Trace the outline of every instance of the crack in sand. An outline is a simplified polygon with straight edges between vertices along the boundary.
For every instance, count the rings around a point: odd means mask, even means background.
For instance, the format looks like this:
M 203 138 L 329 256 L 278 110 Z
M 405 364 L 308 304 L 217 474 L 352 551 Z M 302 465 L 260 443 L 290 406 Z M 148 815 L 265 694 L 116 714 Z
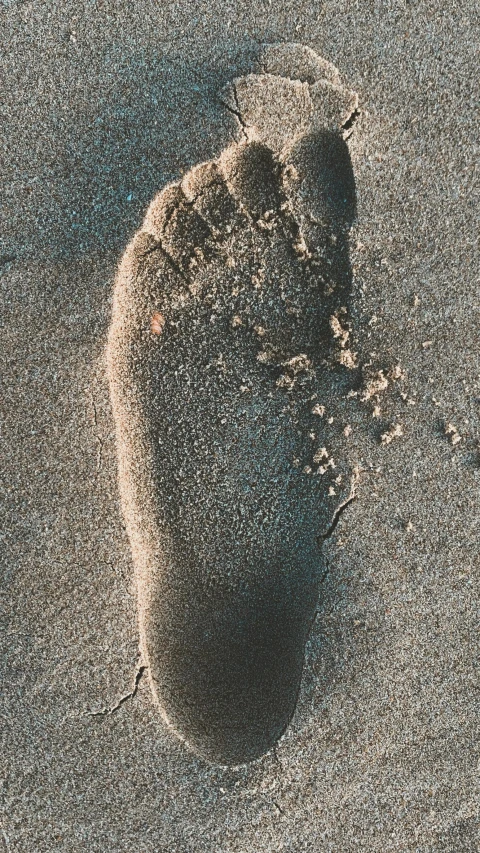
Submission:
M 325 541 L 332 536 L 339 522 L 340 518 L 348 506 L 357 498 L 356 487 L 359 477 L 359 473 L 358 469 L 355 469 L 352 475 L 351 481 L 350 492 L 346 499 L 336 508 L 331 522 L 325 533 L 321 535 L 322 541 Z
M 361 114 L 360 108 L 355 107 L 349 117 L 343 122 L 341 126 L 344 131 L 349 131 L 345 137 L 344 135 L 345 140 L 349 138 L 353 132 L 355 124 L 359 118 Z
M 147 668 L 145 664 L 140 664 L 137 669 L 134 680 L 132 690 L 120 698 L 116 705 L 111 708 L 104 708 L 99 711 L 88 712 L 88 716 L 96 717 L 112 715 L 117 711 L 129 700 L 135 698 L 138 691 L 139 685 L 143 675 Z
M 91 400 L 93 412 L 93 420 L 95 428 L 97 445 L 98 445 L 97 453 L 97 457 L 96 472 L 98 473 L 101 468 L 104 442 L 98 432 L 99 423 L 98 416 L 97 408 L 95 402 L 93 393 L 91 393 Z
M 244 120 L 242 116 L 238 99 L 238 96 L 235 84 L 231 83 L 231 89 L 233 96 L 235 102 L 236 108 L 232 106 L 225 100 L 220 96 L 219 97 L 220 102 L 227 110 L 229 112 L 236 117 L 240 126 L 241 131 L 247 143 L 249 139 L 247 131 L 248 126 Z

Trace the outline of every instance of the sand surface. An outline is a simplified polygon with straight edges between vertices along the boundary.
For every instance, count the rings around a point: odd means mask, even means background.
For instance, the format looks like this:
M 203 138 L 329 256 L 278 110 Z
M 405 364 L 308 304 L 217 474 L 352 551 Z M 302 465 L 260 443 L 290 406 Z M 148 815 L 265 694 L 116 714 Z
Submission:
M 474 853 L 479 847 L 478 559 L 479 397 L 477 58 L 478 18 L 474 2 L 452 9 L 441 3 L 219 4 L 36 3 L 3 1 L 0 5 L 1 42 L 2 188 L 0 278 L 2 293 L 2 554 L 5 597 L 3 735 L 3 843 L 6 851 L 158 852 L 163 851 L 411 851 L 417 853 Z M 363 104 L 351 146 L 358 210 L 351 236 L 353 345 L 365 364 L 365 380 L 352 404 L 348 457 L 359 470 L 356 499 L 347 507 L 326 547 L 329 566 L 307 652 L 303 683 L 295 718 L 274 753 L 239 769 L 219 769 L 195 758 L 164 728 L 139 665 L 136 601 L 131 556 L 119 506 L 114 430 L 106 380 L 104 353 L 116 266 L 155 192 L 199 162 L 217 156 L 229 141 L 232 124 L 217 96 L 226 81 L 250 71 L 260 41 L 301 41 L 335 64 Z

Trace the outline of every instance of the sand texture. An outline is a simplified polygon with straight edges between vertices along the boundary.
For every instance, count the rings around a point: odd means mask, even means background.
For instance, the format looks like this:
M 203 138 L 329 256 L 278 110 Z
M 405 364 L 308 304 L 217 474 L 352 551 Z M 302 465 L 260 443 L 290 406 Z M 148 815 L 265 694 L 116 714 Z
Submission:
M 261 851 L 473 853 L 479 849 L 478 553 L 479 399 L 477 56 L 478 17 L 474 3 L 302 4 L 142 3 L 48 4 L 0 2 L 2 91 L 0 279 L 2 294 L 2 559 L 4 596 L 2 723 L 2 842 L 6 853 Z M 209 640 L 213 596 L 258 605 L 256 635 L 270 652 L 250 672 L 228 647 L 229 621 L 218 621 Z M 207 657 L 226 700 L 209 741 L 211 704 L 194 679 Z M 267 753 L 240 767 L 214 765 L 186 747 L 163 720 L 158 708 L 194 750 L 223 763 Z M 285 653 L 290 681 L 278 677 L 279 648 Z M 291 58 L 293 41 L 313 48 Z M 262 55 L 262 44 L 284 44 Z M 200 704 L 190 713 L 189 690 Z

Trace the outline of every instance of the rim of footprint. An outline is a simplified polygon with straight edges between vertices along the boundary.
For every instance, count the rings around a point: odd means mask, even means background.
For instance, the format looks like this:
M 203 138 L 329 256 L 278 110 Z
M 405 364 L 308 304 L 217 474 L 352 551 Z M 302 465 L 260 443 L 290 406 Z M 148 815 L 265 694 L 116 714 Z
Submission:
M 166 723 L 198 755 L 222 765 L 240 764 L 261 756 L 277 742 L 293 716 L 300 686 L 306 641 L 316 608 L 323 568 L 322 539 L 347 495 L 332 487 L 333 461 L 323 437 L 319 389 L 335 336 L 340 343 L 345 366 L 356 357 L 347 349 L 348 333 L 341 321 L 351 288 L 348 237 L 355 213 L 355 182 L 346 140 L 358 110 L 358 96 L 343 86 L 336 68 L 302 45 L 264 45 L 257 72 L 235 80 L 222 93 L 222 102 L 237 119 L 238 139 L 214 160 L 195 166 L 183 179 L 164 188 L 151 203 L 141 227 L 126 250 L 117 275 L 107 351 L 108 374 L 116 428 L 121 501 L 133 554 L 138 592 L 140 643 L 154 698 Z

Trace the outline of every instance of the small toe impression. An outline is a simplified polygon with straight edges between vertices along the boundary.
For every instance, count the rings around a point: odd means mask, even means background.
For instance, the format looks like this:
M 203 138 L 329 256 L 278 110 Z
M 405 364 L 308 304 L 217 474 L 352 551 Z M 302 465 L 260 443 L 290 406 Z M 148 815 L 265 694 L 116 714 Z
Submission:
M 190 171 L 182 181 L 182 188 L 186 198 L 208 225 L 216 238 L 223 239 L 227 237 L 235 226 L 241 224 L 241 217 L 237 206 L 217 162 L 213 161 L 201 164 Z
M 187 274 L 199 255 L 203 257 L 211 253 L 212 247 L 211 238 L 212 234 L 208 224 L 186 197 L 181 186 L 175 184 L 166 188 L 156 198 L 149 207 L 144 222 L 143 229 L 154 236 L 168 253 L 172 260 L 183 273 Z
M 150 656 L 150 670 L 154 689 L 161 698 L 163 712 L 177 734 L 201 757 L 222 765 L 242 764 L 261 756 L 273 746 L 288 725 L 294 711 L 301 679 L 305 643 L 316 600 L 316 585 L 284 578 L 281 571 L 266 571 L 261 564 L 256 570 L 257 582 L 246 583 L 243 589 L 229 590 L 224 586 L 210 589 L 190 577 L 190 584 L 165 590 L 158 622 L 152 617 L 150 626 L 155 654 Z M 167 606 L 172 595 L 172 607 Z
M 269 148 L 259 143 L 252 143 L 234 150 L 229 150 L 223 162 L 224 169 L 231 192 L 243 209 L 256 221 L 269 212 L 279 209 L 283 199 L 280 182 L 280 167 Z

